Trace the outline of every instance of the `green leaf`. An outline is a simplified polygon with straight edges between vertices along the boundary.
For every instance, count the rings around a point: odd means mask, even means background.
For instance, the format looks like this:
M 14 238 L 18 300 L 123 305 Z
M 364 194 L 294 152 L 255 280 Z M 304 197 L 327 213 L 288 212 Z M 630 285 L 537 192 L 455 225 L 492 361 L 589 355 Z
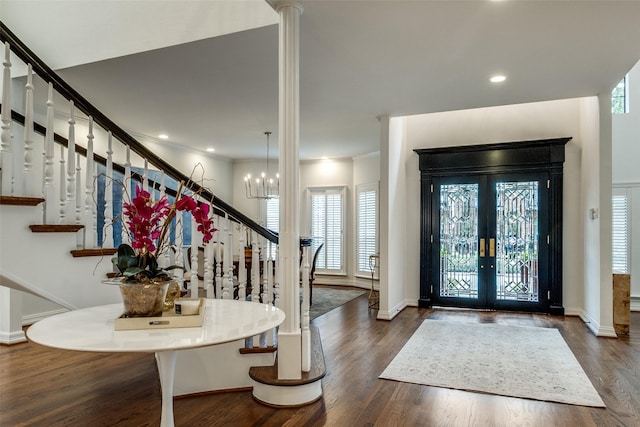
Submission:
M 126 270 L 132 267 L 138 267 L 139 261 L 138 257 L 132 247 L 126 244 L 121 244 L 118 248 L 117 255 L 113 258 L 112 263 L 113 261 L 117 268 L 123 275 Z

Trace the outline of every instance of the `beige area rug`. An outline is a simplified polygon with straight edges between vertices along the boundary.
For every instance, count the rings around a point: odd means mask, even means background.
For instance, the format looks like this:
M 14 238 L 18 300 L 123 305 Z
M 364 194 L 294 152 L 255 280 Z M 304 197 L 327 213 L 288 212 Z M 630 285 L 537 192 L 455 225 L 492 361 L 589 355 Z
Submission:
M 602 400 L 557 329 L 486 324 L 459 323 L 426 319 L 380 376 L 380 378 L 412 383 L 508 396 L 594 407 L 605 407 Z

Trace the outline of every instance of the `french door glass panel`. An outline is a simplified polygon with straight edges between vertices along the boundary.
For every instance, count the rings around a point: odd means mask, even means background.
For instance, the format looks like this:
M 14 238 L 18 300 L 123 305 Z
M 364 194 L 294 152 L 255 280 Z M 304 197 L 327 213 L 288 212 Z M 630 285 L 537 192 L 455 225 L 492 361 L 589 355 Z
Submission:
M 496 200 L 496 270 L 496 300 L 509 300 L 535 302 L 539 302 L 538 275 L 539 207 L 539 186 L 537 181 L 524 181 L 520 182 L 495 182 Z
M 443 184 L 440 188 L 440 297 L 477 298 L 478 292 L 478 184 Z

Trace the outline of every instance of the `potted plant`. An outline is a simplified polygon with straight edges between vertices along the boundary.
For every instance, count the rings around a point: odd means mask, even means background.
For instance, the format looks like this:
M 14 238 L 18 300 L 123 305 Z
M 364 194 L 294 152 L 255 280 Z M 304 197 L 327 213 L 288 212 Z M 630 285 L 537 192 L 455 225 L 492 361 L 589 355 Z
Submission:
M 182 267 L 174 266 L 160 268 L 157 259 L 167 248 L 164 238 L 177 211 L 189 211 L 198 225 L 198 229 L 203 235 L 203 243 L 208 243 L 216 230 L 210 217 L 208 204 L 199 204 L 190 196 L 181 194 L 182 184 L 181 182 L 174 204 L 170 205 L 166 195 L 156 201 L 152 201 L 150 193 L 136 186 L 136 194 L 130 203 L 124 203 L 123 217 L 131 238 L 131 244 L 122 243 L 118 248 L 117 254 L 112 260 L 121 279 L 118 281 L 125 306 L 125 316 L 133 317 L 157 316 L 162 314 L 167 289 L 172 280 L 168 270 Z

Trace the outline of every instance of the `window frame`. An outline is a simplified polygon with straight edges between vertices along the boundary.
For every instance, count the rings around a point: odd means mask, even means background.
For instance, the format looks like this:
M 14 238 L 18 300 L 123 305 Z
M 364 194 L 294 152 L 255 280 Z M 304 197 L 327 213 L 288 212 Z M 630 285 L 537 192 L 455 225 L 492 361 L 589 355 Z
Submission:
M 627 74 L 621 80 L 612 91 L 611 98 L 611 105 L 612 103 L 611 110 L 612 114 L 629 114 L 629 75 Z M 614 98 L 622 98 L 622 111 L 618 111 L 614 109 Z M 621 83 L 623 84 L 623 92 L 621 96 L 614 96 L 614 92 Z
M 612 193 L 612 269 L 614 273 L 627 274 L 630 272 L 631 229 L 631 196 L 629 187 L 618 187 L 614 186 Z M 623 209 L 626 216 L 624 220 L 624 224 L 617 225 L 625 228 L 623 237 L 620 232 L 616 233 L 616 213 L 621 214 Z M 621 251 L 624 251 L 624 264 L 623 268 L 616 268 L 622 261 L 616 261 L 616 254 Z M 615 198 L 625 198 L 624 207 L 616 206 Z M 624 244 L 624 248 L 617 247 Z
M 263 211 L 264 226 L 269 229 L 279 234 L 279 198 L 275 197 L 269 199 L 265 199 L 262 205 Z M 267 254 L 272 260 L 276 260 L 277 250 L 277 245 L 272 244 L 268 241 L 266 242 L 267 250 Z M 275 220 L 268 214 L 275 206 L 276 213 L 275 211 Z M 270 204 L 274 204 L 273 205 L 270 210 Z
M 313 255 L 320 243 L 324 242 L 325 244 L 320 252 L 316 266 L 316 273 L 327 275 L 346 275 L 346 251 L 347 253 L 345 232 L 346 228 L 347 190 L 347 185 L 310 187 L 306 189 L 308 195 L 307 200 L 309 210 L 308 220 L 309 218 L 309 232 L 312 240 L 310 253 Z M 340 247 L 340 254 L 339 256 L 340 268 L 336 269 L 329 269 L 325 268 L 329 253 L 329 245 L 327 244 L 326 227 L 325 234 L 321 241 L 314 237 L 314 231 L 313 227 L 314 221 L 313 196 L 319 194 L 325 195 L 332 194 L 339 194 L 341 206 L 340 217 L 341 228 L 339 241 Z
M 357 277 L 365 277 L 370 279 L 372 272 L 369 266 L 368 255 L 379 254 L 379 183 L 377 182 L 365 183 L 356 185 L 355 204 L 356 211 L 355 218 L 356 224 L 355 247 L 355 271 L 354 275 Z M 375 197 L 374 204 L 374 238 L 374 250 L 373 254 L 366 255 L 365 269 L 361 269 L 361 251 L 364 249 L 361 243 L 361 209 L 362 209 L 360 197 L 362 193 L 367 193 L 372 191 Z M 374 272 L 377 278 L 377 272 Z

